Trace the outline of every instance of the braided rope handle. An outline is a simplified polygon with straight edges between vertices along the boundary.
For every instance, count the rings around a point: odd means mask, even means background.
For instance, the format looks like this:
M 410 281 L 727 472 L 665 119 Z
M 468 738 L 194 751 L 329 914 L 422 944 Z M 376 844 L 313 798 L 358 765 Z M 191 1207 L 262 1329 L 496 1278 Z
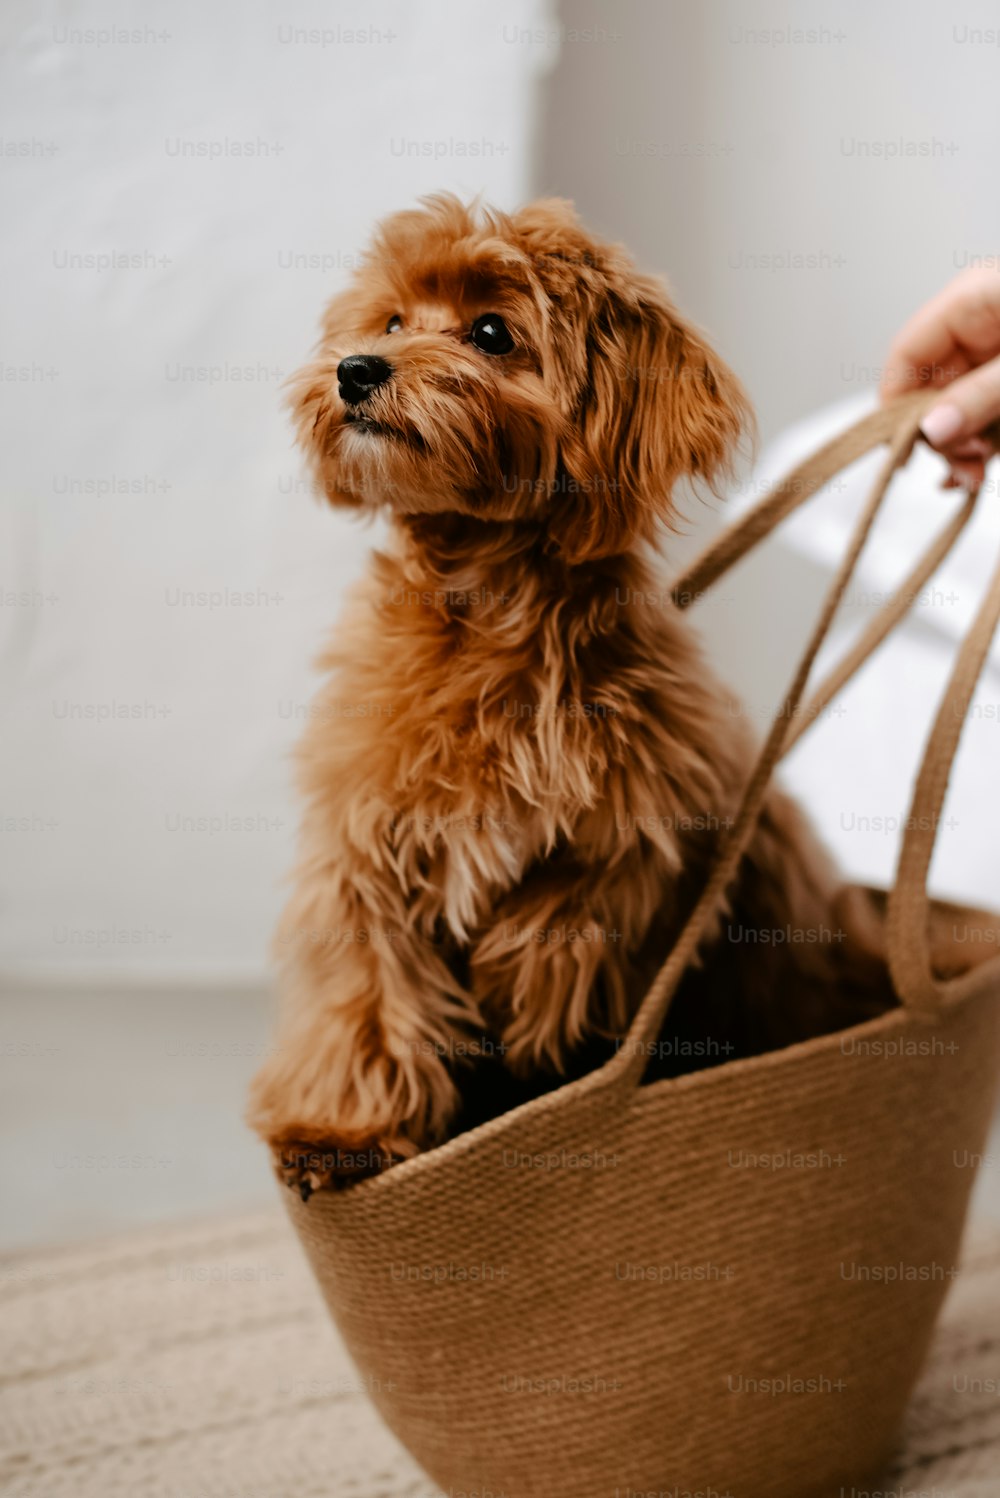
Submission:
M 971 516 L 978 496 L 971 494 L 922 555 L 895 596 L 885 605 L 803 708 L 801 703 L 815 662 L 851 580 L 894 473 L 907 461 L 918 435 L 919 423 L 937 393 L 920 391 L 874 411 L 798 465 L 760 504 L 718 536 L 674 584 L 674 603 L 684 609 L 842 469 L 886 441 L 890 448 L 827 594 L 805 650 L 752 771 L 732 827 L 718 853 L 705 886 L 670 953 L 654 979 L 617 1054 L 604 1066 L 602 1080 L 625 1093 L 638 1086 L 676 990 L 718 908 L 752 837 L 778 761 L 902 619 L 913 600 L 957 540 Z M 927 1015 L 994 984 L 1000 970 L 1000 957 L 947 984 L 938 983 L 931 970 L 927 924 L 926 876 L 936 836 L 937 819 L 966 713 L 1000 616 L 1000 565 L 990 591 L 963 645 L 935 722 L 917 782 L 894 890 L 890 896 L 887 927 L 890 971 L 902 1002 Z
M 1000 568 L 998 564 L 978 613 L 959 650 L 956 663 L 941 700 L 916 781 L 903 838 L 894 886 L 889 896 L 887 918 L 889 964 L 894 986 L 907 1005 L 930 1018 L 985 992 L 1000 980 L 1000 955 L 948 981 L 939 980 L 933 972 L 930 949 L 927 877 L 940 823 L 940 814 L 970 704 L 1000 619 Z

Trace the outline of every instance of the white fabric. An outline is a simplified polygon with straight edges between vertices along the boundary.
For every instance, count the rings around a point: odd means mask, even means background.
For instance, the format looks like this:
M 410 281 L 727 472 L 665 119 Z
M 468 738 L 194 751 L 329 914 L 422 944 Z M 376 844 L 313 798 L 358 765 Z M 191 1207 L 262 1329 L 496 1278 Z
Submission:
M 830 721 L 807 734 L 790 756 L 782 775 L 787 786 L 804 800 L 826 840 L 852 877 L 885 884 L 893 877 L 901 821 L 908 816 L 910 791 L 929 722 L 954 659 L 957 642 L 973 618 L 1000 553 L 1000 507 L 996 501 L 1000 463 L 991 462 L 979 509 L 958 546 L 916 602 L 900 634 L 881 649 L 844 694 Z M 1000 642 L 996 640 L 969 716 L 942 821 L 931 876 L 932 890 L 943 895 L 1000 908 L 1000 809 L 997 792 L 1000 757 Z M 841 624 L 817 666 L 820 673 L 853 635 L 860 619 L 886 600 L 958 499 L 940 490 L 944 461 L 920 443 L 907 469 L 895 479 L 883 513 L 863 555 Z M 882 459 L 878 452 L 859 462 L 795 514 L 780 531 L 783 545 L 831 570 L 842 555 L 848 532 Z M 769 446 L 737 508 L 745 507 L 811 451 L 860 417 L 872 402 L 854 399 L 834 405 L 797 424 Z M 768 593 L 767 608 L 780 596 L 780 588 Z

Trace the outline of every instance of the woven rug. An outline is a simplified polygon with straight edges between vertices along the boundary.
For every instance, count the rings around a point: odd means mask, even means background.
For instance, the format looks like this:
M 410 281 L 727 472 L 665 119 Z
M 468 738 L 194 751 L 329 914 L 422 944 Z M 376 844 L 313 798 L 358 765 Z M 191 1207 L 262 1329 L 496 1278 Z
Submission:
M 18 1256 L 0 1265 L 3 1389 L 0 1404 L 0 1492 L 13 1498 L 377 1498 L 437 1498 L 437 1492 L 383 1426 L 333 1330 L 281 1208 L 251 1216 L 143 1231 L 96 1244 Z M 973 1234 L 946 1306 L 929 1367 L 911 1408 L 902 1454 L 884 1486 L 885 1498 L 996 1498 L 1000 1491 L 1000 1231 Z

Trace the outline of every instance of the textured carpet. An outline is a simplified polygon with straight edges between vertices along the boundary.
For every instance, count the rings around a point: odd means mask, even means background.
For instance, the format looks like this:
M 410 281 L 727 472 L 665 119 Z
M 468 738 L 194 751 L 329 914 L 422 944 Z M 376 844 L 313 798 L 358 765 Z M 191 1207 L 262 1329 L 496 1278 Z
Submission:
M 92 1245 L 21 1255 L 0 1265 L 0 1322 L 3 1352 L 0 1409 L 0 1493 L 16 1498 L 308 1498 L 435 1498 L 436 1493 L 380 1422 L 335 1334 L 280 1207 L 261 1215 L 135 1233 Z M 1000 1231 L 971 1238 L 962 1272 L 952 1287 L 930 1364 L 910 1412 L 903 1454 L 884 1485 L 887 1498 L 911 1498 L 927 1493 L 954 1498 L 996 1498 L 1000 1491 Z

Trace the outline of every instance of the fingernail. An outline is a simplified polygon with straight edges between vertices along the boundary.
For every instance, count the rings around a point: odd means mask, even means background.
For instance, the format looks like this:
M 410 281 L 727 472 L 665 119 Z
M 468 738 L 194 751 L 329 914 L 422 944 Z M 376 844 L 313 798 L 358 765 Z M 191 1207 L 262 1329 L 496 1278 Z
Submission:
M 921 430 L 928 441 L 935 446 L 944 445 L 956 437 L 962 428 L 964 420 L 963 413 L 956 405 L 946 402 L 933 407 L 921 423 Z

